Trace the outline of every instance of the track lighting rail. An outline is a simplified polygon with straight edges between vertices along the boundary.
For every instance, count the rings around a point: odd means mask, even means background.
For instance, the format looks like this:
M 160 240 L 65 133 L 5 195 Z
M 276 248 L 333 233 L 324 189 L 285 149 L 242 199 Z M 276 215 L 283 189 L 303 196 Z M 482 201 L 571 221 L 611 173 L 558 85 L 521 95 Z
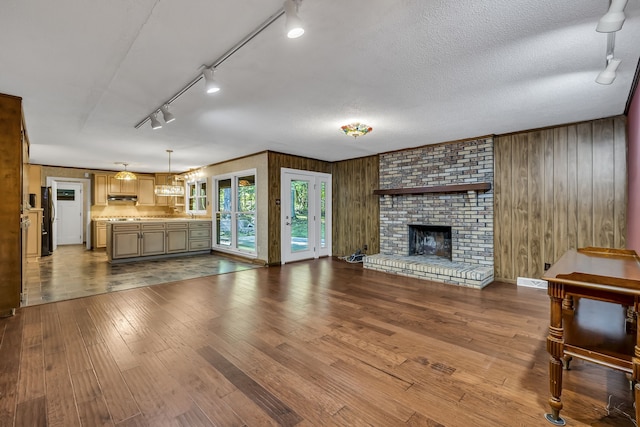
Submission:
M 220 65 L 253 39 L 272 24 L 285 13 L 284 7 L 283 6 L 255 29 L 244 37 L 237 43 L 209 65 L 203 65 L 202 68 L 214 69 Z M 135 125 L 135 129 L 139 128 L 151 119 L 151 116 L 160 112 L 162 107 L 170 105 L 197 83 L 204 78 L 202 72 L 200 73 L 166 101 L 162 103 L 160 107 L 156 108 L 152 113 L 148 115 L 142 120 Z

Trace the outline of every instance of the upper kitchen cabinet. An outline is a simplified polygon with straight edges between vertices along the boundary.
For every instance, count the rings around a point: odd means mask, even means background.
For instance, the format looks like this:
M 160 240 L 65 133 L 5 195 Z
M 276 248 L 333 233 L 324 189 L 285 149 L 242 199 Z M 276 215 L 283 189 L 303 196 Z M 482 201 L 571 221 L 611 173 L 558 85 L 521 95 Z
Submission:
M 137 204 L 141 206 L 155 206 L 156 204 L 155 188 L 156 182 L 155 177 L 151 176 L 146 176 L 138 175 L 138 180 Z
M 114 178 L 114 175 L 108 175 L 108 195 L 137 195 L 137 180 L 119 180 Z
M 28 141 L 24 127 L 21 98 L 13 96 L 0 94 L 0 168 L 3 174 L 3 198 L 0 209 L 0 268 L 0 317 L 10 314 L 20 305 L 20 294 L 22 289 L 23 271 L 23 263 L 26 259 L 26 236 L 28 224 L 25 199 L 29 195 L 24 192 L 26 184 L 23 179 L 24 164 L 28 163 Z
M 94 174 L 93 181 L 93 204 L 100 206 L 107 206 L 108 188 L 108 174 Z

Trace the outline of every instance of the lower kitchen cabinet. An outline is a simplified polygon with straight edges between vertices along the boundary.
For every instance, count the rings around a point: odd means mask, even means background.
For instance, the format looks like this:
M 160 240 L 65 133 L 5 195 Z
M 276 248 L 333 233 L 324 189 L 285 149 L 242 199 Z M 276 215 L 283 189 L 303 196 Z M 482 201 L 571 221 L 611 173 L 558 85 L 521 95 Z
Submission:
M 167 238 L 167 244 L 166 253 L 174 253 L 187 252 L 188 248 L 188 222 L 179 222 L 177 223 L 168 223 L 166 232 Z
M 157 227 L 149 229 L 143 229 L 140 234 L 141 244 L 141 256 L 156 255 L 165 254 L 165 234 L 164 223 L 161 228 Z
M 177 220 L 155 221 L 117 222 L 107 222 L 106 235 L 107 254 L 110 262 L 132 258 L 142 258 L 150 256 L 167 256 L 182 253 L 203 253 L 211 250 L 211 234 L 212 224 L 210 220 Z
M 105 248 L 107 244 L 107 227 L 105 221 L 94 221 L 93 224 L 93 245 L 92 245 L 94 249 L 101 248 Z
M 111 254 L 113 259 L 129 258 L 134 257 L 138 257 L 141 255 L 140 244 L 140 233 L 137 229 L 136 231 L 113 231 L 112 236 L 112 250 Z
M 189 251 L 200 251 L 212 248 L 211 247 L 211 234 L 212 226 L 211 222 L 207 221 L 206 222 L 200 221 L 193 221 L 189 223 Z

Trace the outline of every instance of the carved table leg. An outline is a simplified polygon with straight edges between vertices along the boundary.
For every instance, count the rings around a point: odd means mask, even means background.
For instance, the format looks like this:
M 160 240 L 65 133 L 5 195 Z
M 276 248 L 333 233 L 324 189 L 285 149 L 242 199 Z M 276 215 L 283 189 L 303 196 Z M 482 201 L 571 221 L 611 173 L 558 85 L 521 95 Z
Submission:
M 570 310 L 573 311 L 574 309 L 574 299 L 572 295 L 568 294 L 564 296 L 562 304 L 562 308 L 566 310 Z
M 561 401 L 564 341 L 563 335 L 562 318 L 563 286 L 549 281 L 548 291 L 551 301 L 549 334 L 547 338 L 547 350 L 550 355 L 549 370 L 550 388 L 551 396 L 549 399 L 549 404 L 551 408 L 551 413 L 545 414 L 545 418 L 552 424 L 561 426 L 565 425 L 565 420 L 558 415 L 563 406 Z

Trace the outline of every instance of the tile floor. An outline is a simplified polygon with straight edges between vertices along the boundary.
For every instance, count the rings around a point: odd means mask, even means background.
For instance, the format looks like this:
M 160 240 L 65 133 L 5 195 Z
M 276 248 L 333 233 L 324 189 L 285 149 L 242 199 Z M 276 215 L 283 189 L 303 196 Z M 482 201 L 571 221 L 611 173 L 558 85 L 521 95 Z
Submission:
M 57 248 L 52 255 L 27 264 L 22 306 L 28 306 L 110 292 L 211 275 L 221 274 L 260 267 L 254 264 L 239 261 L 216 255 L 199 255 L 117 264 L 109 264 L 104 250 L 89 251 L 82 245 L 64 245 Z

